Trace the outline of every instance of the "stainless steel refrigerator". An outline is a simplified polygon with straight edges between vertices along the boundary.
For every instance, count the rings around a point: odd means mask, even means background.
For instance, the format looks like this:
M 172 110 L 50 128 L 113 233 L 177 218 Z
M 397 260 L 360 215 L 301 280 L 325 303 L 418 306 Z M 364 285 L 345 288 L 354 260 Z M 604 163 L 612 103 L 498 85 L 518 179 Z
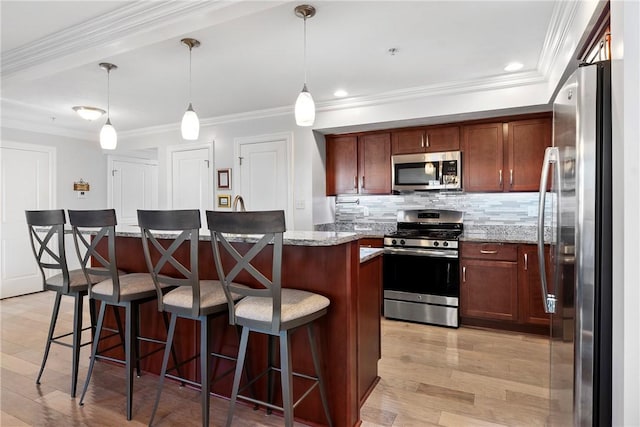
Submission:
M 550 408 L 549 425 L 568 426 L 611 426 L 611 289 L 612 285 L 611 258 L 611 134 L 610 63 L 606 61 L 579 67 L 568 79 L 555 98 L 553 106 L 553 147 L 547 148 L 541 173 L 538 236 L 541 282 L 545 310 L 551 314 L 550 347 Z M 551 265 L 545 265 L 543 240 L 545 227 L 551 227 Z M 546 269 L 550 269 L 552 280 L 547 284 Z M 551 179 L 551 191 L 547 191 L 549 179 Z

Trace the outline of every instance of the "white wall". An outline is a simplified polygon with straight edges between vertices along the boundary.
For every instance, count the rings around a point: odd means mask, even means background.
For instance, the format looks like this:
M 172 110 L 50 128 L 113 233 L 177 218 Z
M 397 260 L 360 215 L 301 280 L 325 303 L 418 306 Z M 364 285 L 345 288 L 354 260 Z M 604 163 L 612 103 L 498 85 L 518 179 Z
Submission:
M 640 104 L 640 3 L 635 0 L 612 0 L 611 5 L 612 64 L 613 156 L 614 167 L 613 192 L 614 215 L 613 222 L 613 391 L 613 426 L 640 426 L 640 334 L 637 329 L 640 324 L 640 311 L 637 306 L 640 301 L 640 288 L 638 284 L 638 267 L 640 260 L 640 225 L 638 220 L 640 209 Z
M 9 141 L 43 145 L 56 147 L 57 169 L 57 185 L 55 208 L 70 209 L 101 209 L 107 207 L 107 165 L 106 156 L 100 148 L 98 141 L 87 141 L 54 135 L 31 132 L 20 130 L 2 128 L 2 140 Z M 85 199 L 78 199 L 77 193 L 73 189 L 73 183 L 81 178 L 90 184 L 90 189 Z
M 248 137 L 286 132 L 293 132 L 293 180 L 292 184 L 294 201 L 304 203 L 304 209 L 294 209 L 293 230 L 312 230 L 314 222 L 313 213 L 315 195 L 322 194 L 322 201 L 325 203 L 324 177 L 321 179 L 322 183 L 313 183 L 314 178 L 318 181 L 318 176 L 325 177 L 321 151 L 311 129 L 296 126 L 293 114 L 288 114 L 261 118 L 229 121 L 225 123 L 209 123 L 205 120 L 202 121 L 199 143 L 214 141 L 214 168 L 212 168 L 212 180 L 216 169 L 232 167 L 232 198 L 236 195 L 237 183 L 239 178 L 234 167 L 234 138 Z M 166 147 L 174 145 L 187 144 L 180 136 L 179 130 L 176 125 L 175 128 L 160 133 L 122 138 L 121 146 L 123 150 L 131 150 L 154 147 L 158 147 L 159 173 L 160 209 L 169 206 L 166 198 L 167 188 L 167 170 Z M 322 145 L 324 138 L 320 138 Z

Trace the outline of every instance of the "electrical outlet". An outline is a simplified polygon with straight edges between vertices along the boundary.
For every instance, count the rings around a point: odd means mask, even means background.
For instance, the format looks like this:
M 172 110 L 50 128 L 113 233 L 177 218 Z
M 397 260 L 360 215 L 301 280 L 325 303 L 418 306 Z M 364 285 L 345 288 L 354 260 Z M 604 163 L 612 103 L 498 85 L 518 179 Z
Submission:
M 305 200 L 303 199 L 301 200 L 296 200 L 295 203 L 295 209 L 302 210 L 304 210 L 306 206 Z
M 87 197 L 87 195 L 85 191 L 79 191 L 77 192 L 78 196 L 78 199 L 86 199 Z

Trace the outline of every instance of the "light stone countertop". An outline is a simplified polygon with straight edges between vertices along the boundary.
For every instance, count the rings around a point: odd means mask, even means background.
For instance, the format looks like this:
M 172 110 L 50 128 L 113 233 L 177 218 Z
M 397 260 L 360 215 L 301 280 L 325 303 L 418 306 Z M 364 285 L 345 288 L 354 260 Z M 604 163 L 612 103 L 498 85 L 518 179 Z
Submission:
M 360 250 L 360 263 L 363 263 L 383 254 L 383 249 L 381 248 L 377 248 L 361 247 Z
M 357 233 L 349 232 L 314 231 L 286 231 L 283 235 L 284 245 L 303 246 L 335 246 L 357 240 L 361 237 Z M 141 232 L 139 227 L 134 225 L 118 225 L 116 228 L 116 235 L 122 237 L 141 237 Z M 228 235 L 229 242 L 240 242 L 255 243 L 262 235 L 249 235 L 245 236 L 235 235 Z M 208 229 L 200 229 L 200 240 L 210 240 L 210 233 Z M 165 237 L 174 239 L 177 233 L 166 232 L 156 233 L 159 238 Z

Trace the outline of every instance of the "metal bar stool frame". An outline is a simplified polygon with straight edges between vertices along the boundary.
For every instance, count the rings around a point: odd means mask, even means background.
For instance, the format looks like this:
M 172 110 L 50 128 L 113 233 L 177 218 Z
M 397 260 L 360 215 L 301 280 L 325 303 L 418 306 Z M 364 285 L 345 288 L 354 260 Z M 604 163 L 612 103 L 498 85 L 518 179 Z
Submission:
M 83 298 L 88 295 L 88 285 L 87 280 L 81 270 L 69 270 L 67 262 L 64 240 L 64 227 L 66 220 L 64 209 L 54 210 L 25 211 L 32 249 L 43 280 L 43 289 L 56 292 L 49 329 L 41 366 L 36 379 L 36 384 L 41 385 L 41 380 L 50 351 L 51 344 L 57 344 L 72 349 L 72 361 L 70 394 L 72 398 L 76 397 L 80 348 L 90 344 L 92 340 L 82 343 L 82 332 L 95 328 L 95 311 L 91 305 L 90 310 L 91 326 L 83 328 Z M 74 298 L 73 331 L 54 336 L 61 302 L 63 296 L 69 296 Z M 48 278 L 44 270 L 60 270 L 60 273 Z M 71 345 L 61 340 L 72 335 Z M 54 236 L 58 241 L 53 245 Z M 39 233 L 47 233 L 41 238 Z M 50 257 L 51 261 L 45 260 L 46 256 Z
M 313 326 L 314 320 L 326 315 L 329 299 L 310 292 L 293 289 L 282 289 L 281 284 L 282 250 L 285 227 L 284 211 L 238 212 L 206 211 L 216 268 L 228 299 L 230 324 L 242 326 L 242 333 L 228 416 L 226 425 L 231 427 L 237 398 L 262 406 L 283 411 L 285 426 L 293 426 L 294 408 L 318 386 L 328 426 L 332 423 Z M 269 335 L 268 368 L 240 389 L 240 380 L 247 352 L 249 332 L 256 332 Z M 291 371 L 290 333 L 303 325 L 307 328 L 311 354 L 316 376 L 305 375 Z M 241 390 L 251 385 L 264 375 L 268 375 L 267 388 L 268 402 L 238 394 Z M 244 255 L 231 245 L 225 234 L 262 235 Z M 268 246 L 272 246 L 271 280 L 251 262 Z M 272 404 L 271 375 L 273 371 L 281 372 L 283 407 Z M 265 288 L 240 288 L 232 281 L 242 272 L 247 272 Z M 293 400 L 293 376 L 304 378 L 313 382 L 294 404 Z M 290 302 L 300 297 L 315 307 L 300 315 L 290 316 L 289 308 L 296 304 Z M 280 369 L 273 366 L 272 341 L 273 337 L 279 337 L 280 359 Z M 252 307 L 271 310 L 270 316 L 251 315 Z M 223 251 L 233 259 L 233 265 L 225 270 L 222 259 Z M 243 299 L 235 302 L 231 297 L 232 293 L 244 295 Z
M 112 306 L 117 314 L 117 306 L 125 309 L 124 339 L 125 361 L 103 354 L 114 347 L 99 350 L 98 345 L 93 346 L 88 372 L 79 403 L 84 406 L 84 401 L 96 359 L 105 360 L 125 365 L 126 381 L 126 412 L 127 420 L 132 420 L 133 374 L 133 366 L 135 362 L 137 377 L 141 376 L 140 360 L 164 349 L 166 342 L 155 338 L 140 336 L 140 319 L 139 306 L 158 297 L 152 279 L 148 273 L 121 274 L 117 267 L 115 237 L 116 215 L 114 209 L 75 211 L 69 209 L 69 216 L 77 253 L 86 276 L 102 276 L 104 280 L 88 287 L 90 298 L 101 302 L 95 333 L 98 338 L 105 329 L 104 322 L 107 306 Z M 140 342 L 156 344 L 159 346 L 143 355 L 140 350 Z M 111 294 L 97 293 L 95 289 L 103 285 L 111 285 Z M 97 251 L 104 238 L 107 243 L 107 253 L 105 257 Z M 101 267 L 96 268 L 91 265 L 91 259 Z M 165 329 L 168 329 L 168 319 L 164 316 Z M 118 327 L 122 329 L 117 316 Z M 91 234 L 90 238 L 84 237 Z M 130 286 L 132 291 L 128 292 Z

